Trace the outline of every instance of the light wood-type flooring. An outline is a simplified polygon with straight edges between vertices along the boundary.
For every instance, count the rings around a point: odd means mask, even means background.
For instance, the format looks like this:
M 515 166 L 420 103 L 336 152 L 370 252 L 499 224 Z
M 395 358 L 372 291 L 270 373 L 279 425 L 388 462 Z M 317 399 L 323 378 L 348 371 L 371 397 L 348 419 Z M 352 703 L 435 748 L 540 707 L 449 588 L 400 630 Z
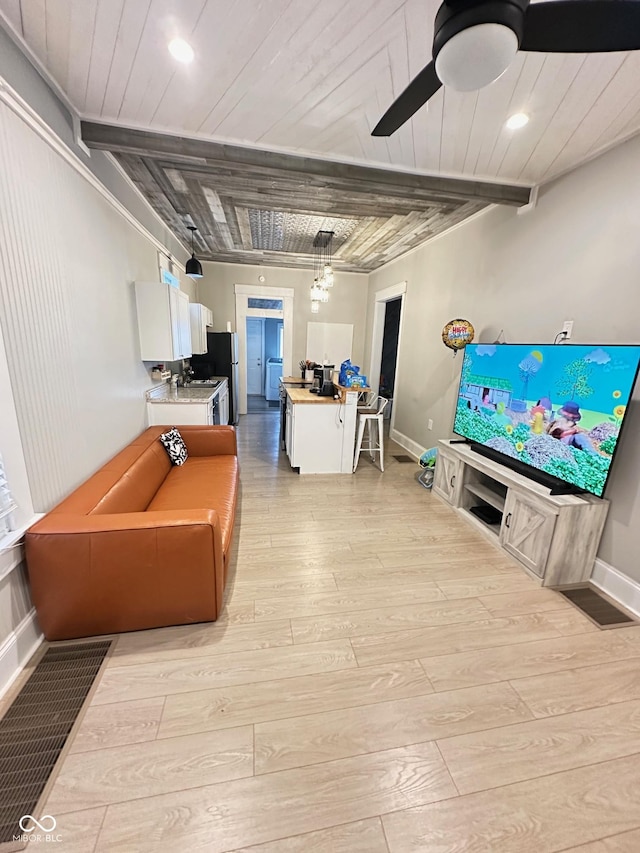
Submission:
M 223 617 L 216 623 L 121 635 L 43 809 L 56 817 L 65 853 L 182 853 L 186 851 L 275 853 L 546 853 L 569 850 L 584 853 L 640 852 L 640 628 L 600 631 L 556 592 L 540 588 L 514 563 L 414 480 L 418 466 L 394 462 L 390 453 L 403 451 L 390 443 L 384 475 L 363 458 L 354 476 L 299 476 L 290 469 L 277 444 L 278 417 L 276 412 L 244 417 L 238 431 L 242 471 L 242 490 L 235 553 Z

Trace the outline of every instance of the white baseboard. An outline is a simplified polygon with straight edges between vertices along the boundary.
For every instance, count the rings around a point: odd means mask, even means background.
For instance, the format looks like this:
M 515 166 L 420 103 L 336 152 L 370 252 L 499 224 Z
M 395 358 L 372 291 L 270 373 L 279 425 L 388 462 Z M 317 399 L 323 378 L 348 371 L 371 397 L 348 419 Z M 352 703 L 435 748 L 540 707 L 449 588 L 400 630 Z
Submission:
M 599 558 L 597 557 L 590 580 L 592 584 L 600 589 L 611 598 L 616 601 L 633 614 L 640 617 L 640 583 L 634 580 Z
M 37 622 L 35 609 L 32 609 L 0 646 L 0 698 L 15 680 L 38 647 L 44 639 Z
M 390 430 L 390 438 L 404 449 L 417 460 L 420 458 L 425 449 L 417 443 L 394 428 Z

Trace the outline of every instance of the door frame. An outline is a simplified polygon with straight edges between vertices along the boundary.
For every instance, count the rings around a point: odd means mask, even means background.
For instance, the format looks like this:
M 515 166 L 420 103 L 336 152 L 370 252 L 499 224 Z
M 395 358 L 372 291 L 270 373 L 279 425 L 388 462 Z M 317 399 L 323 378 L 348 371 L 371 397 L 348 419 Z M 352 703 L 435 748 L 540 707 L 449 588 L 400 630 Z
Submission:
M 294 289 L 261 285 L 234 284 L 236 311 L 236 328 L 238 336 L 239 381 L 238 386 L 238 411 L 241 415 L 247 413 L 246 342 L 246 316 L 263 317 L 270 317 L 282 319 L 284 327 L 283 340 L 283 375 L 292 375 L 293 341 L 293 321 Z M 248 304 L 249 297 L 275 299 L 283 299 L 283 310 L 249 309 Z
M 377 393 L 379 389 L 379 381 L 382 358 L 386 306 L 387 302 L 400 298 L 401 302 L 398 341 L 396 357 L 396 368 L 394 390 L 394 402 L 392 406 L 390 424 L 390 430 L 395 429 L 395 420 L 397 409 L 395 402 L 395 395 L 398 384 L 404 313 L 407 284 L 406 280 L 375 293 L 372 333 L 372 339 L 369 376 L 371 389 Z
M 266 373 L 265 358 L 265 316 L 257 317 L 249 315 L 245 320 L 245 329 L 248 320 L 258 321 L 260 323 L 261 331 L 260 363 L 261 369 L 261 390 L 258 396 L 264 396 L 265 392 Z

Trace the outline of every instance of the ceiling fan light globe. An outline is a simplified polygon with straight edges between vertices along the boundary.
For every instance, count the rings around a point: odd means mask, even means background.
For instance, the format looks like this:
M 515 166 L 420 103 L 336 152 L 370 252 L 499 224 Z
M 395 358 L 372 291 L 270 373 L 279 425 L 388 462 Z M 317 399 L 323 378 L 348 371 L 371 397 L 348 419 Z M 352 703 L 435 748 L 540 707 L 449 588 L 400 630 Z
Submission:
M 519 47 L 517 34 L 505 25 L 493 23 L 485 23 L 466 28 L 455 34 L 442 46 L 435 60 L 436 73 L 444 85 L 459 91 L 472 91 L 481 89 L 498 79 L 507 69 L 515 57 Z

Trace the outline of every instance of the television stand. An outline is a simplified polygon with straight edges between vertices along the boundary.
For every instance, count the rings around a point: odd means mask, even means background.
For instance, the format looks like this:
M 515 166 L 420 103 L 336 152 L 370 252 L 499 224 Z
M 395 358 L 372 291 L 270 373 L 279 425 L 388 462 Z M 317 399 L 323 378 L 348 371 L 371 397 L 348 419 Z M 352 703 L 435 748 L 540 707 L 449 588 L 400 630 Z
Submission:
M 474 452 L 470 444 L 441 440 L 438 445 L 433 492 L 454 508 L 471 524 L 491 538 L 497 546 L 516 558 L 525 569 L 544 586 L 560 587 L 587 581 L 591 575 L 609 506 L 607 501 L 588 494 L 560 494 L 497 461 Z M 477 507 L 489 506 L 502 515 L 500 523 L 487 523 L 481 516 L 496 518 L 495 512 L 477 513 Z
M 585 490 L 545 472 L 531 467 L 516 459 L 510 459 L 508 463 L 503 462 L 503 455 L 492 448 L 476 442 L 469 442 L 465 439 L 459 440 L 454 439 L 449 442 L 450 445 L 468 443 L 473 451 L 499 463 L 550 489 L 550 495 L 584 494 Z

